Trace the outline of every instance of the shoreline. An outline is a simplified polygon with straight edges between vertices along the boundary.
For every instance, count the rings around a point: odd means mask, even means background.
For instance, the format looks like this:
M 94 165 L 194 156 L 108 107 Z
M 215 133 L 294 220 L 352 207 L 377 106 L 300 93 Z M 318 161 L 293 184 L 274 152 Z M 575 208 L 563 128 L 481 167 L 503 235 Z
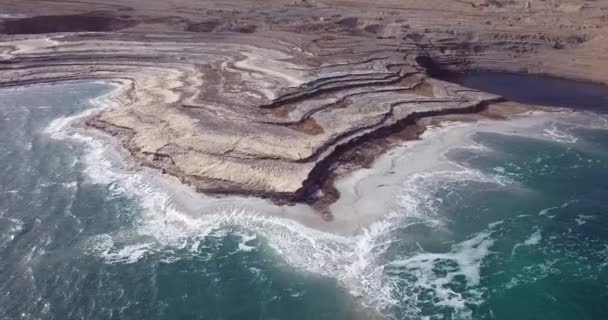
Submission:
M 89 100 L 94 107 L 69 117 L 62 117 L 54 120 L 45 128 L 44 132 L 59 140 L 73 140 L 90 149 L 84 153 L 98 153 L 101 158 L 94 160 L 107 160 L 109 166 L 97 169 L 106 170 L 110 177 L 114 174 L 123 176 L 138 175 L 144 184 L 149 184 L 153 189 L 158 187 L 168 196 L 167 201 L 164 205 L 173 206 L 179 211 L 187 213 L 194 217 L 200 212 L 205 210 L 216 211 L 230 210 L 234 208 L 249 210 L 256 215 L 264 216 L 285 217 L 286 211 L 290 211 L 290 218 L 309 226 L 318 227 L 324 223 L 313 211 L 302 204 L 296 204 L 292 206 L 277 206 L 267 199 L 252 196 L 240 195 L 209 195 L 195 191 L 192 187 L 181 182 L 178 177 L 161 173 L 159 170 L 140 164 L 121 143 L 110 134 L 85 124 L 87 120 L 104 110 L 115 107 L 123 92 L 129 89 L 128 85 L 118 84 L 110 84 L 115 87 L 103 95 Z M 93 183 L 111 182 L 99 176 L 90 177 Z M 134 193 L 139 197 L 145 197 L 145 194 Z M 85 174 L 95 171 L 89 168 Z M 44 85 L 62 85 L 60 84 L 40 84 Z M 89 160 L 87 166 L 92 166 Z M 127 191 L 133 193 L 133 189 Z
M 107 94 L 90 102 L 98 107 L 82 116 L 82 125 L 98 130 L 114 139 L 126 152 L 128 157 L 139 166 L 144 166 L 163 174 L 171 175 L 183 184 L 199 193 L 215 198 L 260 198 L 282 206 L 297 206 L 299 211 L 305 211 L 329 221 L 333 220 L 334 203 L 340 201 L 341 193 L 336 181 L 346 178 L 355 172 L 372 166 L 374 161 L 405 141 L 418 139 L 426 127 L 435 125 L 434 122 L 449 120 L 462 121 L 477 121 L 484 118 L 499 120 L 506 120 L 512 114 L 525 112 L 530 109 L 549 110 L 562 110 L 558 108 L 532 106 L 506 101 L 500 97 L 488 98 L 464 109 L 428 111 L 429 114 L 415 112 L 396 122 L 364 133 L 359 136 L 349 137 L 343 144 L 335 144 L 326 156 L 313 167 L 302 187 L 293 193 L 262 193 L 253 190 L 235 189 L 229 192 L 222 188 L 215 191 L 201 190 L 182 173 L 169 170 L 158 161 L 162 155 L 154 153 L 153 160 L 143 158 L 139 151 L 133 150 L 129 144 L 131 137 L 127 129 L 99 126 L 98 118 L 110 110 L 119 110 L 132 99 L 134 80 L 117 79 L 109 81 L 97 80 L 91 81 L 110 84 L 115 87 Z M 501 110 L 495 105 L 506 105 L 508 110 Z M 75 80 L 65 83 L 83 82 Z M 53 85 L 53 82 L 39 85 Z M 479 93 L 483 98 L 485 93 Z M 305 206 L 307 210 L 300 209 Z M 281 211 L 294 211 L 286 209 Z M 348 197 L 353 198 L 352 193 Z
M 449 171 L 460 169 L 446 156 L 452 151 L 468 147 L 479 148 L 472 141 L 472 137 L 478 133 L 495 133 L 503 135 L 513 135 L 542 140 L 569 143 L 565 141 L 558 141 L 556 137 L 544 136 L 537 130 L 552 121 L 558 121 L 569 116 L 569 111 L 552 112 L 532 111 L 528 114 L 516 115 L 514 119 L 498 120 L 486 119 L 473 122 L 441 122 L 423 133 L 420 140 L 409 141 L 378 158 L 372 168 L 360 170 L 338 181 L 337 186 L 343 196 L 331 206 L 331 211 L 343 213 L 336 216 L 333 222 L 340 225 L 348 225 L 347 231 L 353 234 L 394 213 L 396 192 L 408 182 L 412 180 L 412 176 L 433 172 Z
M 117 102 L 116 97 L 127 87 L 114 84 L 115 88 L 105 95 L 92 99 L 91 103 L 96 106 L 70 118 L 61 120 L 60 127 L 53 122 L 49 126 L 48 133 L 61 132 L 63 138 L 80 140 L 91 148 L 99 148 L 96 161 L 109 161 L 108 166 L 101 168 L 122 176 L 138 175 L 139 184 L 147 185 L 157 192 L 163 193 L 164 200 L 154 206 L 174 209 L 194 219 L 222 212 L 235 211 L 248 212 L 260 218 L 287 219 L 317 230 L 343 236 L 353 236 L 388 216 L 394 201 L 394 192 L 407 177 L 413 174 L 441 169 L 449 169 L 450 165 L 446 166 L 445 155 L 449 150 L 460 146 L 476 132 L 486 131 L 508 134 L 517 134 L 512 130 L 522 130 L 548 121 L 556 115 L 583 114 L 562 109 L 542 108 L 538 110 L 530 109 L 526 112 L 512 115 L 513 119 L 494 120 L 486 116 L 475 115 L 457 119 L 428 119 L 428 129 L 416 140 L 402 141 L 375 158 L 368 168 L 357 168 L 337 177 L 335 187 L 342 196 L 328 206 L 334 217 L 330 222 L 320 218 L 312 206 L 300 203 L 289 206 L 280 206 L 267 199 L 250 196 L 229 195 L 225 196 L 208 195 L 197 192 L 174 176 L 163 174 L 158 170 L 144 166 L 135 160 L 119 141 L 110 135 L 83 124 L 91 114 L 110 107 Z M 134 192 L 138 197 L 145 198 L 145 192 Z M 554 110 L 548 112 L 542 109 Z
M 186 12 L 176 12 L 181 18 L 162 19 L 168 10 L 158 10 L 159 18 L 152 21 L 143 11 L 165 4 L 156 2 L 145 6 L 133 3 L 129 15 L 111 10 L 98 15 L 70 10 L 70 15 L 39 15 L 34 9 L 30 17 L 1 22 L 7 27 L 1 57 L 6 76 L 0 87 L 38 83 L 88 79 L 129 81 L 132 89 L 121 105 L 88 118 L 88 123 L 115 136 L 139 163 L 178 177 L 183 182 L 206 194 L 253 196 L 270 199 L 282 204 L 301 202 L 314 205 L 325 219 L 331 220 L 328 208 L 338 196 L 331 182 L 336 163 L 345 162 L 344 167 L 354 167 L 347 158 L 352 157 L 364 168 L 383 150 L 375 142 L 426 117 L 444 114 L 477 112 L 500 97 L 436 79 L 433 72 L 483 70 L 491 67 L 497 70 L 548 73 L 576 79 L 583 73 L 593 80 L 602 80 L 606 75 L 597 73 L 603 57 L 600 30 L 571 30 L 581 42 L 563 41 L 561 31 L 543 28 L 545 17 L 542 9 L 524 10 L 520 8 L 472 7 L 458 3 L 448 3 L 476 22 L 480 10 L 488 18 L 531 16 L 530 25 L 521 30 L 500 19 L 480 29 L 481 23 L 427 25 L 432 17 L 452 18 L 422 2 L 415 5 L 429 10 L 389 12 L 374 9 L 367 13 L 356 12 L 345 3 L 289 7 L 301 20 L 270 19 L 262 8 L 257 8 L 245 17 L 239 12 L 231 12 L 232 16 L 246 19 L 251 28 L 234 28 L 220 10 L 207 13 L 218 21 L 206 27 Z M 588 51 L 599 56 L 583 65 L 577 62 L 564 63 L 563 58 L 585 49 L 589 43 Z M 555 20 L 588 20 L 588 11 L 556 13 Z M 110 23 L 101 29 L 86 22 L 92 19 Z M 54 20 L 75 22 L 69 25 L 48 24 Z M 408 24 L 406 16 L 423 20 Z M 57 14 L 68 8 L 58 3 Z M 352 16 L 346 20 L 340 16 L 347 13 Z M 287 11 L 275 11 L 280 17 Z M 414 137 L 415 132 L 402 133 Z
M 334 221 L 323 221 L 307 205 L 279 206 L 260 198 L 230 196 L 218 198 L 197 193 L 174 177 L 160 174 L 157 170 L 140 166 L 129 158 L 127 153 L 115 139 L 104 133 L 82 125 L 82 121 L 72 119 L 69 128 L 61 132 L 85 145 L 84 163 L 86 182 L 109 185 L 133 199 L 144 210 L 133 224 L 111 233 L 96 235 L 84 244 L 87 252 L 101 257 L 108 263 L 134 263 L 148 254 L 192 250 L 192 255 L 205 238 L 226 227 L 236 227 L 254 231 L 294 269 L 337 279 L 338 283 L 367 314 L 381 314 L 396 303 L 390 291 L 394 284 L 387 284 L 381 255 L 387 247 L 387 236 L 396 228 L 420 223 L 441 229 L 441 220 L 424 210 L 429 190 L 417 183 L 457 178 L 501 184 L 507 183 L 495 176 L 458 166 L 446 156 L 451 150 L 465 147 L 482 148 L 471 144 L 471 138 L 476 132 L 485 131 L 534 137 L 554 141 L 552 136 L 542 134 L 546 124 L 562 119 L 589 120 L 589 114 L 563 111 L 559 112 L 533 111 L 513 116 L 513 120 L 494 120 L 486 118 L 476 122 L 456 122 L 449 119 L 436 122 L 418 140 L 408 141 L 377 158 L 370 168 L 359 170 L 337 181 L 337 187 L 344 196 L 331 207 L 336 213 Z M 608 121 L 598 121 L 596 125 L 608 129 Z M 386 187 L 377 187 L 380 181 Z
M 177 172 L 163 164 L 163 155 L 158 153 L 149 154 L 133 148 L 131 141 L 133 137 L 132 128 L 121 128 L 99 119 L 114 110 L 120 110 L 126 104 L 133 103 L 134 80 L 120 79 L 106 80 L 96 79 L 90 81 L 109 84 L 115 87 L 103 96 L 93 99 L 92 104 L 97 106 L 76 118 L 82 118 L 82 126 L 86 126 L 102 132 L 115 140 L 128 153 L 128 157 L 135 163 L 140 166 L 148 167 L 161 173 L 173 176 L 183 184 L 193 189 L 198 193 L 220 198 L 231 197 L 259 198 L 268 200 L 278 205 L 291 206 L 302 204 L 309 205 L 315 209 L 311 211 L 329 221 L 333 218 L 328 208 L 339 197 L 339 193 L 330 194 L 336 190 L 333 186 L 334 180 L 340 177 L 334 173 L 337 167 L 351 166 L 350 171 L 355 171 L 357 166 L 365 166 L 370 163 L 377 157 L 396 145 L 395 140 L 417 139 L 419 132 L 408 134 L 404 137 L 395 139 L 393 135 L 399 136 L 401 132 L 417 125 L 420 120 L 445 114 L 477 114 L 484 110 L 487 104 L 502 100 L 496 96 L 479 92 L 475 94 L 481 97 L 476 103 L 468 104 L 461 108 L 432 110 L 412 113 L 401 119 L 395 120 L 391 123 L 343 138 L 343 143 L 335 142 L 328 145 L 328 150 L 323 152 L 322 160 L 315 161 L 313 166 L 302 186 L 295 191 L 290 193 L 264 192 L 238 187 L 231 189 L 230 184 L 223 186 L 221 181 L 217 190 L 199 189 L 196 180 L 181 172 L 177 167 Z M 365 155 L 362 165 L 343 160 L 345 155 L 355 153 L 362 149 L 361 145 L 374 144 L 375 141 L 385 141 L 393 139 L 392 142 Z M 27 86 L 88 82 L 85 80 L 69 80 L 58 82 L 43 82 L 28 84 Z M 330 195 L 326 197 L 323 193 L 329 191 Z
M 218 197 L 235 196 L 255 197 L 269 200 L 280 205 L 294 205 L 300 203 L 305 203 L 313 206 L 324 219 L 331 220 L 331 213 L 325 209 L 332 203 L 332 194 L 326 197 L 322 194 L 327 191 L 331 193 L 333 189 L 332 184 L 335 166 L 344 162 L 349 166 L 349 161 L 343 161 L 343 156 L 360 150 L 362 144 L 372 144 L 376 141 L 389 139 L 411 126 L 416 126 L 418 122 L 424 119 L 445 115 L 455 115 L 459 114 L 474 115 L 484 111 L 487 105 L 503 100 L 498 96 L 477 91 L 471 94 L 475 100 L 458 103 L 458 107 L 443 108 L 415 111 L 410 111 L 401 118 L 387 118 L 386 123 L 382 123 L 338 137 L 335 141 L 329 141 L 309 159 L 303 159 L 293 162 L 308 168 L 301 170 L 305 176 L 297 178 L 303 181 L 299 188 L 294 188 L 292 192 L 264 190 L 254 187 L 248 187 L 225 180 L 208 180 L 204 176 L 187 174 L 180 166 L 176 166 L 173 155 L 157 152 L 142 151 L 138 146 L 132 144 L 133 139 L 136 134 L 133 128 L 117 126 L 103 119 L 109 112 L 100 112 L 90 117 L 85 121 L 87 125 L 117 138 L 135 161 L 142 165 L 176 177 L 184 184 L 190 186 L 198 192 Z M 382 150 L 376 150 L 367 155 L 367 162 L 371 161 L 380 154 L 385 152 L 392 146 L 387 146 Z M 119 110 L 119 105 L 108 109 L 108 111 Z M 406 140 L 417 136 L 409 135 Z
M 420 140 L 410 141 L 378 158 L 369 169 L 359 170 L 339 182 L 343 183 L 342 191 L 359 188 L 351 207 L 362 209 L 355 213 L 346 208 L 340 210 L 339 221 L 326 222 L 313 215 L 302 214 L 302 219 L 317 218 L 308 222 L 299 220 L 294 207 L 278 207 L 266 200 L 234 197 L 218 199 L 198 194 L 171 177 L 133 163 L 112 137 L 83 125 L 79 114 L 67 121 L 56 121 L 52 131 L 68 139 L 72 138 L 83 143 L 84 184 L 96 183 L 123 194 L 143 208 L 132 223 L 94 235 L 82 240 L 83 252 L 107 264 L 123 265 L 146 263 L 151 256 L 168 264 L 200 254 L 201 246 L 221 235 L 223 239 L 234 235 L 239 243 L 239 250 L 261 250 L 267 245 L 279 256 L 281 267 L 303 273 L 311 272 L 337 284 L 347 297 L 354 302 L 362 318 L 382 318 L 396 307 L 411 307 L 402 299 L 412 297 L 411 292 L 402 290 L 392 272 L 405 266 L 420 267 L 416 262 L 425 262 L 424 267 L 438 265 L 437 257 L 456 261 L 460 267 L 473 266 L 473 278 L 481 272 L 481 260 L 490 254 L 488 243 L 492 241 L 486 228 L 470 241 L 452 246 L 459 249 L 437 252 L 424 246 L 405 257 L 391 257 L 389 247 L 395 242 L 394 235 L 397 230 L 415 224 L 438 229 L 440 242 L 443 230 L 442 219 L 428 211 L 417 211 L 433 199 L 433 188 L 443 182 L 463 180 L 510 184 L 499 179 L 500 173 L 487 172 L 477 176 L 474 168 L 458 167 L 445 158 L 452 148 L 483 148 L 471 143 L 471 135 L 482 129 L 550 140 L 561 136 L 552 136 L 544 131 L 554 120 L 567 119 L 582 126 L 589 115 L 583 113 L 530 111 L 515 117 L 511 122 L 483 118 L 481 122 L 456 122 L 453 117 L 436 118 Z M 469 302 L 468 297 L 439 296 L 444 301 Z M 425 288 L 436 283 L 432 278 L 420 283 L 411 283 L 416 288 Z M 597 120 L 593 126 L 605 126 L 608 122 Z M 385 183 L 386 187 L 379 188 L 377 182 Z M 469 310 L 457 305 L 455 310 Z M 252 236 L 260 239 L 252 244 Z M 359 200 L 369 205 L 367 209 Z

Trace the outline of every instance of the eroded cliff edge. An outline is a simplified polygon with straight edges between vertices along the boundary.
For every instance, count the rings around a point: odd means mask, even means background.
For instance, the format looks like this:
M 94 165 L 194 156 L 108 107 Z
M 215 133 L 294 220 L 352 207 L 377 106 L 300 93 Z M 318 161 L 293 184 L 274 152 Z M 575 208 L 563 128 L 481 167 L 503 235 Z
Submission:
M 391 146 L 386 137 L 415 138 L 419 118 L 446 114 L 478 112 L 501 98 L 432 78 L 436 73 L 446 70 L 484 69 L 542 73 L 601 82 L 608 82 L 608 1 L 450 1 L 446 0 L 365 2 L 361 1 L 186 1 L 130 0 L 98 3 L 73 1 L 5 1 L 0 7 L 9 14 L 1 16 L 0 87 L 34 83 L 99 79 L 121 83 L 124 88 L 115 105 L 86 122 L 117 137 L 138 162 L 176 176 L 204 193 L 238 193 L 272 198 L 276 201 L 329 201 L 337 195 L 326 180 L 331 180 L 337 165 L 358 167 Z

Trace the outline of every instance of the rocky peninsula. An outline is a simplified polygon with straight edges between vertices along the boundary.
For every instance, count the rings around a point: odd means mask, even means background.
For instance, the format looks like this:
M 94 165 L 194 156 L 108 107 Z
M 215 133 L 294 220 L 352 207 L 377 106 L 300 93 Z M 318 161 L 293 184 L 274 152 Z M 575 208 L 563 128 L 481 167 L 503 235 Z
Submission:
M 181 0 L 28 1 L 8 0 L 0 3 L 0 49 L 1 87 L 68 81 L 100 80 L 119 84 L 111 106 L 101 113 L 86 119 L 87 124 L 114 136 L 137 162 L 174 176 L 205 194 L 241 194 L 269 198 L 280 204 L 299 202 L 311 204 L 328 217 L 327 205 L 339 197 L 332 180 L 369 164 L 379 155 L 404 139 L 416 138 L 430 117 L 460 114 L 500 117 L 501 107 L 522 108 L 497 96 L 439 80 L 441 73 L 486 70 L 544 74 L 608 84 L 608 1 L 554 0 L 457 0 L 383 0 L 379 1 L 347 0 L 260 1 L 248 0 L 205 1 Z

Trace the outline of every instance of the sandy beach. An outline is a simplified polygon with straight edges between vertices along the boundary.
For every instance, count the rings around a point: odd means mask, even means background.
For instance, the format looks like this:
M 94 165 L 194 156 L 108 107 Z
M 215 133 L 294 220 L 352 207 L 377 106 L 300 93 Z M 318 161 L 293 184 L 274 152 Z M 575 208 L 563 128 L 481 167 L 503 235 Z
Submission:
M 73 117 L 57 119 L 45 131 L 57 139 L 73 139 L 89 146 L 85 160 L 92 183 L 114 183 L 128 193 L 141 199 L 148 210 L 168 223 L 200 225 L 200 220 L 214 220 L 221 216 L 229 216 L 237 220 L 240 214 L 247 219 L 267 220 L 279 223 L 296 223 L 308 228 L 341 236 L 353 237 L 359 235 L 377 223 L 399 215 L 399 205 L 403 204 L 398 195 L 403 188 L 416 189 L 416 179 L 424 179 L 424 174 L 445 171 L 456 171 L 460 169 L 447 159 L 446 154 L 452 150 L 477 147 L 470 137 L 479 132 L 490 132 L 509 135 L 518 135 L 568 143 L 569 136 L 551 124 L 570 122 L 579 127 L 583 123 L 600 128 L 606 126 L 606 119 L 565 109 L 549 111 L 533 110 L 511 115 L 508 120 L 494 120 L 482 117 L 469 121 L 438 120 L 428 126 L 419 139 L 406 141 L 375 160 L 370 168 L 357 170 L 337 179 L 336 186 L 341 196 L 329 208 L 333 215 L 333 220 L 325 222 L 312 207 L 305 204 L 285 205 L 276 205 L 272 201 L 258 198 L 229 195 L 212 196 L 199 193 L 170 175 L 162 174 L 157 170 L 141 166 L 131 158 L 128 152 L 109 135 L 84 125 L 87 118 L 108 108 L 119 108 L 129 87 L 126 83 L 114 83 L 112 92 L 91 101 L 95 107 Z

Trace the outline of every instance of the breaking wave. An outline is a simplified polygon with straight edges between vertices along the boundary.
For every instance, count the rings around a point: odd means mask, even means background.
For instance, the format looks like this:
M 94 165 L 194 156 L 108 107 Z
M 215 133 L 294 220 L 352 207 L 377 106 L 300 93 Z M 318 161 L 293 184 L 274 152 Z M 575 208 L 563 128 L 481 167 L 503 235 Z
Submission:
M 451 247 L 447 252 L 429 252 L 422 249 L 387 260 L 387 253 L 394 244 L 401 240 L 394 234 L 412 225 L 423 225 L 433 228 L 442 228 L 444 219 L 437 213 L 443 199 L 436 194 L 473 182 L 499 188 L 512 182 L 498 171 L 493 175 L 453 163 L 452 170 L 415 173 L 405 180 L 395 196 L 395 204 L 383 219 L 364 228 L 355 236 L 342 236 L 314 229 L 282 216 L 264 214 L 263 209 L 242 208 L 220 205 L 195 214 L 182 212 L 174 202 L 174 198 L 145 173 L 125 170 L 108 154 L 112 148 L 110 143 L 81 132 L 66 130 L 75 117 L 55 120 L 46 130 L 56 138 L 76 140 L 84 144 L 87 150 L 83 160 L 86 165 L 85 173 L 95 183 L 107 185 L 115 194 L 125 194 L 137 200 L 141 209 L 133 224 L 110 234 L 102 234 L 89 239 L 86 245 L 87 252 L 99 256 L 108 263 L 135 263 L 150 254 L 161 254 L 169 261 L 174 261 L 182 255 L 196 255 L 208 237 L 225 235 L 227 229 L 233 231 L 234 226 L 245 231 L 237 248 L 245 253 L 255 250 L 259 242 L 253 240 L 259 237 L 284 260 L 295 269 L 334 278 L 365 305 L 390 317 L 420 316 L 426 313 L 425 305 L 439 306 L 457 318 L 465 319 L 472 316 L 471 306 L 482 303 L 483 289 L 480 285 L 480 270 L 486 257 L 492 253 L 494 225 Z M 487 147 L 471 141 L 464 147 L 478 152 L 487 151 Z M 531 235 L 524 245 L 532 245 L 541 240 L 540 233 Z M 555 131 L 551 131 L 551 138 L 572 142 Z

